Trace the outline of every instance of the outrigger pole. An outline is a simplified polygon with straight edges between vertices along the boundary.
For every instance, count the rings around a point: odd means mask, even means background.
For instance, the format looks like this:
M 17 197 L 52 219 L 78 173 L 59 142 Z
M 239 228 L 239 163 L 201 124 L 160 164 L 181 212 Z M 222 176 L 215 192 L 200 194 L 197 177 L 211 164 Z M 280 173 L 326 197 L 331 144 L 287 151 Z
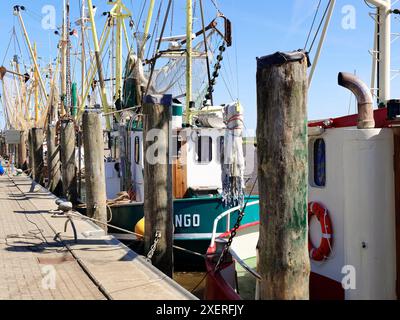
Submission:
M 101 97 L 103 108 L 104 113 L 109 113 L 109 108 L 107 99 L 106 90 L 102 68 L 102 63 L 100 53 L 100 48 L 98 39 L 97 34 L 96 24 L 94 18 L 94 16 L 92 0 L 88 0 L 88 9 L 91 23 L 93 40 L 95 52 L 95 55 L 100 85 Z M 111 129 L 111 124 L 110 117 L 106 115 L 106 123 L 107 129 Z
M 9 70 L 3 66 L 1 66 L 0 69 L 0 80 L 2 80 L 6 73 L 9 73 L 18 76 L 24 79 L 26 83 L 30 78 L 29 74 L 24 74 L 24 75 L 17 72 L 16 72 Z
M 84 93 L 83 98 L 82 100 L 85 101 L 88 97 L 91 86 L 91 84 L 94 80 L 96 73 L 97 68 L 96 66 L 92 64 L 89 70 Z M 109 26 L 108 25 L 109 20 L 107 20 L 103 29 L 100 39 L 101 46 L 100 47 L 100 56 L 102 52 L 103 52 L 111 30 Z M 82 105 L 79 111 L 77 119 L 78 118 L 80 118 L 83 113 L 84 109 L 84 106 Z
M 30 53 L 30 55 L 33 61 L 35 69 L 38 74 L 40 88 L 42 91 L 43 96 L 45 97 L 47 96 L 44 82 L 40 74 L 40 72 L 36 57 L 35 57 L 31 43 L 25 27 L 25 25 L 20 11 L 24 9 L 24 7 L 17 5 L 15 6 L 14 7 L 14 15 L 16 15 L 19 19 L 24 36 L 27 43 L 28 49 Z
M 144 55 L 147 39 L 149 35 L 152 18 L 154 10 L 155 0 L 150 0 L 149 10 L 148 13 L 145 28 L 144 33 L 143 42 L 141 45 L 140 52 L 138 52 L 139 57 L 142 59 Z
M 37 127 L 39 119 L 39 85 L 38 87 L 39 81 L 39 73 L 36 69 L 35 71 L 34 82 L 34 100 L 35 124 L 35 128 Z M 34 44 L 34 54 L 36 60 L 37 58 L 37 47 L 35 42 Z
M 191 126 L 192 120 L 191 106 L 192 94 L 192 38 L 193 28 L 192 24 L 193 18 L 193 7 L 192 0 L 187 0 L 187 19 L 186 24 L 187 22 L 186 35 L 186 50 L 187 54 L 186 65 L 186 124 Z
M 86 74 L 86 69 L 85 42 L 85 22 L 86 24 L 85 17 L 85 0 L 82 0 L 81 17 L 81 76 L 82 80 L 81 89 L 81 109 L 85 109 L 85 100 L 84 96 L 85 92 Z
M 115 102 L 118 104 L 122 104 L 122 99 L 123 77 L 123 45 L 122 32 L 124 31 L 126 37 L 127 35 L 124 22 L 125 18 L 131 17 L 131 13 L 122 2 L 122 0 L 117 0 L 114 5 L 110 12 L 111 16 L 116 20 L 116 74 L 116 87 Z M 129 50 L 129 43 L 127 43 L 128 47 L 127 49 Z M 120 117 L 117 113 L 115 117 Z
M 63 3 L 63 20 L 61 40 L 61 103 L 60 114 L 63 116 L 66 112 L 67 108 L 66 106 L 67 84 L 67 38 L 66 32 L 67 34 L 67 28 L 66 23 L 67 25 L 66 8 L 66 1 L 64 0 Z

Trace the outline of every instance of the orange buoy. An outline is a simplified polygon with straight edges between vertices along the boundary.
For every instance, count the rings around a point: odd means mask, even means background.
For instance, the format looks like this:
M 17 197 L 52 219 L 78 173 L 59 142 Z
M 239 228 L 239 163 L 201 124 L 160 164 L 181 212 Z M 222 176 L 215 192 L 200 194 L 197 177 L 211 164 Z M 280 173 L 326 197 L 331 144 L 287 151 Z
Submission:
M 143 218 L 136 224 L 135 229 L 135 231 L 134 231 L 136 234 L 141 236 L 144 237 L 145 231 L 145 218 Z

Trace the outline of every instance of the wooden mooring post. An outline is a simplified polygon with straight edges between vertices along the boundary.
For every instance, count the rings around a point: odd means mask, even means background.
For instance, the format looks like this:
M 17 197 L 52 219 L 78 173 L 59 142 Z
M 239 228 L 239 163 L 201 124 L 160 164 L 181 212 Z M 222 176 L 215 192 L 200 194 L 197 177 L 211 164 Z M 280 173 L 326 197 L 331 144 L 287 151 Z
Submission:
M 258 120 L 257 136 L 258 150 L 258 171 L 260 194 L 260 237 L 258 247 L 259 260 L 258 265 L 258 270 L 262 278 L 260 285 L 260 298 L 264 300 L 304 300 L 309 299 L 309 282 L 310 264 L 308 252 L 308 223 L 307 219 L 308 177 L 307 97 L 308 85 L 307 73 L 308 59 L 302 51 L 291 53 L 279 53 L 261 58 L 257 60 L 257 86 Z
M 76 143 L 75 126 L 73 120 L 69 119 L 61 119 L 60 142 L 60 152 L 62 167 L 62 173 L 63 195 L 64 197 L 73 203 L 77 203 L 77 173 L 75 155 L 75 147 Z
M 144 192 L 146 196 L 144 200 L 145 224 L 145 249 L 147 253 L 156 242 L 154 254 L 152 258 L 153 264 L 160 270 L 170 277 L 173 275 L 173 213 L 172 190 L 172 164 L 169 158 L 169 128 L 172 115 L 171 109 L 172 101 L 172 96 L 168 95 L 160 96 L 146 96 L 143 112 L 144 116 L 144 174 L 145 188 Z M 159 238 L 155 237 L 158 232 Z
M 22 169 L 23 170 L 27 170 L 27 156 L 26 133 L 25 131 L 21 131 L 20 139 L 20 143 L 17 148 L 18 148 L 18 168 Z
M 33 165 L 32 144 L 32 129 L 28 130 L 27 144 L 28 158 L 28 168 L 31 173 L 33 170 Z
M 56 136 L 56 125 L 48 124 L 46 137 L 47 143 L 47 168 L 48 188 L 52 193 L 59 196 L 62 194 L 61 173 L 60 153 L 60 149 L 56 142 L 57 137 Z
M 31 142 L 30 145 L 31 148 L 30 153 L 32 161 L 32 177 L 35 182 L 42 184 L 43 182 L 43 171 L 44 167 L 43 150 L 43 141 L 44 143 L 43 129 L 39 128 L 32 128 L 30 131 Z
M 107 232 L 107 218 L 105 172 L 104 157 L 104 150 L 103 131 L 101 121 L 101 117 L 98 110 L 86 110 L 83 115 L 82 123 L 83 129 L 84 156 L 85 166 L 86 201 L 87 207 L 87 214 L 89 217 L 100 221 L 99 226 Z

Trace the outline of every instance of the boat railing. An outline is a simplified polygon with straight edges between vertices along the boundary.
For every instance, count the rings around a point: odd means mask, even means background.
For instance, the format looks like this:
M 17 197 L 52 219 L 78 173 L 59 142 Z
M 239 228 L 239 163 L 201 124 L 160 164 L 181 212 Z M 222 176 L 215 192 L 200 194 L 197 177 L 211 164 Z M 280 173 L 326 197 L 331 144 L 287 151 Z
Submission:
M 231 214 L 237 211 L 239 211 L 243 209 L 243 207 L 241 206 L 237 206 L 226 211 L 219 215 L 214 221 L 213 227 L 212 236 L 210 244 L 210 248 L 214 248 L 215 246 L 215 241 L 217 237 L 217 229 L 219 221 L 226 217 L 228 221 L 227 226 L 227 230 L 225 231 L 229 232 L 230 230 L 230 222 Z M 248 203 L 245 208 L 259 204 L 259 200 Z
M 245 270 L 249 273 L 254 277 L 259 280 L 261 280 L 261 277 L 259 273 L 254 270 L 244 261 L 238 256 L 234 250 L 230 250 L 230 252 L 235 261 Z

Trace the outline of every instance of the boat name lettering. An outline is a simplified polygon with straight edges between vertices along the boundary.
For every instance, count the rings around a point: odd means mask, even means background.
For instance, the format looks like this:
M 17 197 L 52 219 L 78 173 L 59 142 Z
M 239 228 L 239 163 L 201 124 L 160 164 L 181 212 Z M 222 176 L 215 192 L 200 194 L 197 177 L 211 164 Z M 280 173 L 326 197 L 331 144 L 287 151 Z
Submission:
M 181 228 L 200 227 L 200 215 L 198 214 L 190 215 L 192 214 L 182 214 L 178 215 L 175 215 L 175 227 L 177 228 Z

